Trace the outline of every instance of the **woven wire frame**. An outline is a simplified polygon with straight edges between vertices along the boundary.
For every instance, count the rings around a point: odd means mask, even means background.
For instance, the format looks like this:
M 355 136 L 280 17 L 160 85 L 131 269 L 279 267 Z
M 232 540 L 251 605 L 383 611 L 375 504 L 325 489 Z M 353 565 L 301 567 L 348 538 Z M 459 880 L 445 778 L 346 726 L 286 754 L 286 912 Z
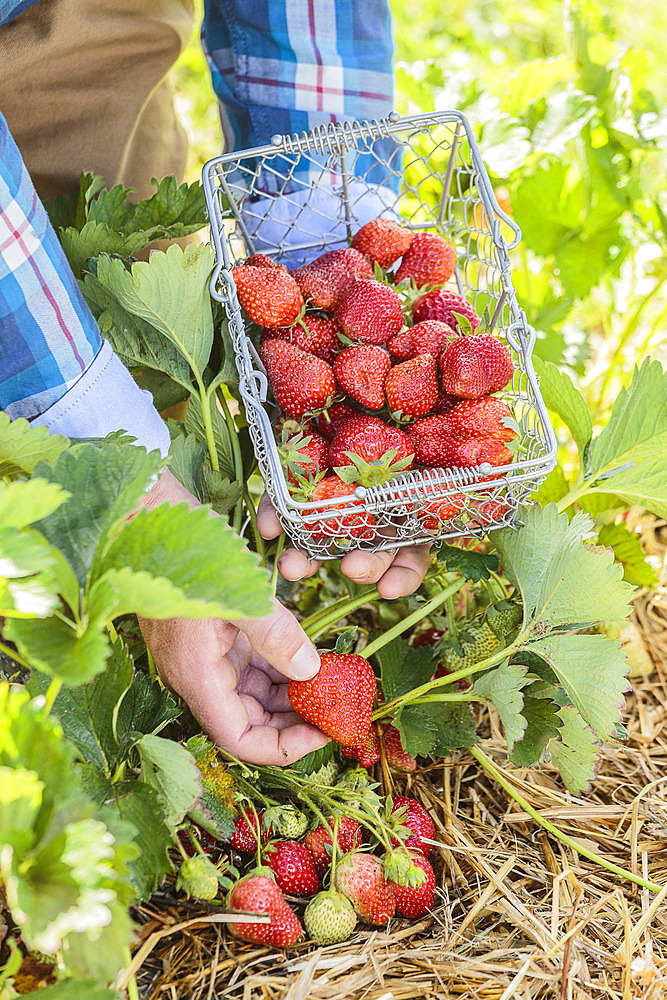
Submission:
M 520 241 L 520 230 L 498 205 L 470 126 L 463 114 L 451 111 L 403 118 L 396 115 L 370 122 L 346 122 L 291 136 L 274 136 L 269 145 L 214 158 L 204 166 L 203 179 L 217 263 L 211 282 L 211 294 L 225 304 L 239 373 L 239 384 L 258 465 L 285 532 L 312 558 L 336 558 L 352 548 L 375 550 L 473 535 L 481 537 L 492 529 L 516 524 L 516 513 L 556 464 L 556 442 L 531 362 L 535 334 L 518 304 L 510 273 L 508 251 Z M 410 228 L 440 232 L 455 246 L 458 264 L 451 285 L 485 317 L 490 330 L 505 338 L 515 367 L 512 381 L 499 396 L 510 406 L 519 433 L 518 446 L 511 464 L 494 468 L 487 464 L 473 468 L 410 471 L 374 488 L 357 487 L 348 497 L 300 503 L 291 496 L 278 454 L 269 413 L 279 413 L 270 401 L 267 377 L 242 317 L 230 268 L 258 249 L 280 261 L 284 244 L 310 258 L 347 243 L 361 223 L 355 210 L 369 192 L 382 199 L 386 217 L 399 219 Z M 282 227 L 275 243 L 257 242 L 253 235 L 260 225 Z M 326 193 L 326 216 L 318 217 L 312 195 L 317 189 Z

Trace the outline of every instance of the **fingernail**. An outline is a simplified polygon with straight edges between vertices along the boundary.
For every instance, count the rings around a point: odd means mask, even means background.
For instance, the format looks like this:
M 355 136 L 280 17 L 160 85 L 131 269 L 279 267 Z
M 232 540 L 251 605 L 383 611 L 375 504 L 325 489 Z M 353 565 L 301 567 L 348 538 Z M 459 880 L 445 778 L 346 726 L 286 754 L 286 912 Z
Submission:
M 316 649 L 309 643 L 304 643 L 296 652 L 289 662 L 289 667 L 291 674 L 295 679 L 302 680 L 311 678 L 319 671 L 320 665 L 320 658 Z

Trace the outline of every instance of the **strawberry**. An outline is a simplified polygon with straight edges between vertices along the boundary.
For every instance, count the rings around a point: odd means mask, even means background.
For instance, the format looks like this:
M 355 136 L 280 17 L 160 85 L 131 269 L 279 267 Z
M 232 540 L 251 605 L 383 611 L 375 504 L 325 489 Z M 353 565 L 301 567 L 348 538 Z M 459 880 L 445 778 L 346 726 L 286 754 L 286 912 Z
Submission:
M 317 786 L 329 787 L 334 785 L 339 773 L 339 768 L 337 762 L 333 759 L 327 763 L 320 766 L 317 770 L 312 772 L 307 775 L 308 780 Z
M 338 386 L 349 396 L 364 406 L 376 410 L 382 408 L 385 402 L 384 383 L 391 364 L 388 354 L 379 346 L 364 344 L 343 349 L 336 359 L 333 368 Z
M 355 416 L 359 416 L 358 411 L 344 403 L 340 402 L 335 402 L 325 410 L 319 414 L 314 423 L 315 429 L 319 435 L 328 441 L 332 440 L 336 430 L 342 421 L 348 417 Z
M 335 391 L 335 381 L 332 369 L 326 362 L 282 340 L 266 340 L 260 347 L 260 355 L 265 367 L 277 403 L 288 415 L 299 419 L 307 412 L 321 409 L 327 406 Z
M 413 647 L 433 646 L 447 635 L 447 629 L 442 630 L 431 626 L 413 635 Z
M 396 283 L 409 279 L 419 288 L 429 285 L 444 285 L 453 274 L 456 262 L 456 253 L 451 244 L 440 235 L 430 232 L 417 232 L 396 273 Z
M 366 343 L 377 344 L 384 344 L 392 334 L 397 332 L 403 327 L 403 313 L 400 299 L 393 288 L 373 278 L 366 278 L 355 281 L 343 292 L 336 308 L 336 316 L 345 334 L 348 338 Z
M 373 276 L 373 269 L 366 257 L 353 247 L 347 247 L 339 250 L 330 251 L 291 273 L 306 300 L 316 308 L 330 310 L 334 308 L 343 291 L 356 280 Z
M 344 481 L 356 482 L 368 487 L 388 480 L 398 473 L 411 468 L 413 460 L 413 451 L 409 437 L 399 429 L 390 427 L 381 420 L 361 414 L 357 417 L 343 421 L 329 447 L 329 463 Z
M 508 464 L 511 460 L 511 453 L 499 439 L 474 435 L 462 438 L 459 430 L 452 426 L 450 422 L 451 410 L 448 414 L 431 416 L 417 421 L 410 427 L 408 432 L 414 448 L 416 462 L 429 467 L 467 467 L 489 462 L 494 466 Z
M 467 318 L 474 332 L 481 323 L 481 321 L 474 308 L 469 302 L 456 292 L 443 289 L 437 289 L 426 293 L 415 300 L 412 309 L 412 317 L 414 325 L 428 319 L 436 320 L 449 324 L 455 331 L 463 333 L 456 315 L 460 314 Z
M 474 436 L 479 437 L 487 437 L 507 442 L 517 437 L 515 431 L 505 423 L 513 417 L 508 405 L 501 400 L 491 397 L 478 398 L 459 401 L 447 414 L 447 423 L 452 432 L 462 437 Z
M 234 832 L 230 841 L 231 847 L 243 854 L 255 854 L 257 850 L 258 829 L 261 829 L 261 821 L 264 814 L 262 810 L 256 814 L 250 809 L 246 808 L 244 813 L 236 817 L 234 821 Z M 262 843 L 268 839 L 268 831 L 262 830 L 261 836 Z
M 345 511 L 350 504 L 349 500 L 347 503 L 327 503 L 323 506 L 304 513 L 305 522 L 314 538 L 332 538 L 343 537 L 367 539 L 373 537 L 375 530 L 375 519 L 372 514 L 358 511 L 340 516 L 337 511 Z M 336 475 L 331 475 L 318 482 L 312 494 L 313 501 L 329 501 L 338 497 L 349 497 L 355 488 Z
M 189 898 L 209 900 L 215 898 L 218 892 L 219 886 L 218 872 L 214 864 L 205 855 L 198 854 L 183 861 L 180 866 L 176 884 L 176 888 L 184 891 Z
M 353 851 L 341 858 L 336 871 L 336 888 L 351 900 L 357 914 L 363 920 L 374 925 L 385 925 L 395 913 L 395 899 L 391 888 L 385 879 L 383 863 L 373 855 Z
M 393 356 L 400 360 L 408 360 L 420 354 L 428 353 L 436 355 L 456 337 L 456 332 L 449 324 L 434 320 L 425 320 L 402 330 L 391 336 L 387 342 L 387 348 Z
M 417 517 L 425 529 L 432 532 L 439 532 L 445 523 L 450 521 L 461 513 L 465 506 L 466 498 L 464 494 L 457 493 L 446 499 L 424 501 L 423 505 L 417 512 Z
M 311 315 L 304 315 L 300 322 L 288 327 L 279 327 L 272 329 L 263 329 L 261 337 L 262 341 L 269 339 L 279 339 L 284 340 L 305 351 L 318 357 L 332 365 L 338 352 L 342 346 L 339 337 L 340 327 L 335 318 L 329 316 Z
M 389 724 L 383 729 L 383 747 L 388 763 L 397 770 L 408 773 L 414 771 L 417 766 L 416 760 L 404 750 L 398 730 L 393 725 Z
M 437 365 L 434 357 L 428 354 L 424 354 L 394 366 L 387 376 L 385 384 L 386 402 L 395 420 L 413 420 L 426 415 L 435 403 L 438 396 Z
M 350 900 L 341 893 L 334 890 L 320 891 L 308 904 L 303 915 L 305 928 L 311 940 L 320 945 L 325 945 L 343 942 L 348 939 L 356 926 L 357 918 L 354 907 Z
M 369 768 L 380 760 L 380 743 L 377 730 L 375 726 L 371 726 L 365 739 L 361 744 L 354 746 L 342 746 L 342 752 L 344 756 L 350 759 L 356 759 L 362 767 Z
M 288 481 L 297 485 L 299 476 L 309 479 L 313 479 L 320 473 L 325 473 L 328 469 L 328 446 L 325 440 L 316 434 L 309 435 L 297 434 L 282 442 L 278 449 L 282 466 L 286 468 Z
M 478 516 L 477 520 L 482 526 L 502 519 L 511 509 L 511 505 L 504 499 L 500 497 L 496 497 L 484 502 L 476 504 L 476 509 Z
M 342 654 L 327 652 L 322 655 L 319 672 L 308 681 L 290 680 L 288 690 L 289 699 L 293 709 L 305 719 L 344 745 L 357 745 L 363 742 L 371 725 L 372 705 L 376 690 L 375 676 L 367 660 L 355 654 Z
M 414 233 L 409 229 L 390 220 L 380 219 L 374 219 L 367 223 L 358 230 L 352 241 L 352 246 L 359 251 L 369 257 L 372 263 L 377 263 L 381 268 L 385 269 L 389 267 L 407 251 L 414 239 Z
M 434 871 L 429 861 L 421 852 L 416 850 L 409 853 L 412 864 L 423 870 L 424 876 L 421 882 L 417 885 L 403 885 L 390 880 L 389 884 L 394 895 L 396 906 L 396 915 L 412 919 L 422 917 L 432 909 L 434 901 L 436 883 Z
M 313 858 L 317 872 L 321 876 L 329 870 L 331 863 L 332 832 L 334 828 L 334 817 L 328 817 L 328 828 L 323 823 L 305 835 L 303 842 Z M 351 817 L 341 816 L 338 821 L 338 833 L 337 837 L 338 849 L 342 854 L 354 850 L 362 846 L 362 832 L 358 822 Z
M 500 643 L 498 637 L 487 622 L 472 624 L 458 635 L 462 656 L 454 646 L 443 646 L 442 661 L 446 673 L 451 673 L 468 667 L 485 659 L 490 656 L 497 650 Z
M 261 253 L 256 253 L 248 257 L 244 263 L 244 266 L 251 266 L 276 269 L 277 268 L 287 272 L 287 269 L 284 264 L 280 264 L 268 255 Z
M 319 881 L 313 858 L 304 844 L 293 840 L 278 840 L 270 843 L 264 850 L 265 863 L 272 869 L 278 885 L 283 892 L 297 896 L 312 895 L 319 890 Z
M 457 403 L 461 402 L 460 398 L 441 391 L 432 409 L 432 414 L 439 414 L 441 415 L 449 412 Z
M 512 460 L 512 453 L 500 440 L 493 438 L 470 437 L 460 441 L 450 454 L 448 463 L 450 467 L 472 467 L 484 464 L 489 464 L 494 468 L 510 464 Z
M 459 337 L 447 346 L 441 354 L 439 360 L 442 385 L 445 392 L 464 398 L 475 398 L 494 393 L 504 388 L 512 378 L 514 369 L 509 350 L 493 335 L 480 334 L 475 336 Z
M 251 919 L 247 922 L 233 922 L 228 925 L 230 934 L 240 940 L 280 948 L 288 947 L 297 941 L 301 933 L 301 926 L 297 917 L 288 905 L 281 890 L 272 877 L 261 874 L 250 874 L 237 882 L 229 893 L 227 901 L 230 908 L 237 910 L 270 915 L 270 923 L 259 923 Z
M 309 822 L 307 816 L 291 803 L 286 803 L 278 805 L 271 806 L 266 810 L 263 819 L 263 828 L 267 830 L 271 836 L 277 835 L 288 840 L 297 840 L 306 832 Z
M 523 609 L 522 605 L 508 599 L 504 599 L 486 608 L 485 619 L 496 636 L 502 638 L 510 634 L 521 622 L 523 618 Z
M 414 799 L 402 796 L 398 796 L 393 799 L 392 814 L 399 812 L 404 809 L 408 811 L 401 820 L 401 825 L 406 826 L 414 832 L 405 840 L 405 848 L 421 851 L 427 858 L 433 847 L 424 843 L 422 838 L 434 839 L 435 827 L 429 815 L 420 803 Z M 400 842 L 392 840 L 392 844 L 395 846 Z
M 242 265 L 232 268 L 232 275 L 240 304 L 252 321 L 263 327 L 276 327 L 292 324 L 300 314 L 304 307 L 303 297 L 294 279 L 283 269 L 279 267 L 272 268 Z

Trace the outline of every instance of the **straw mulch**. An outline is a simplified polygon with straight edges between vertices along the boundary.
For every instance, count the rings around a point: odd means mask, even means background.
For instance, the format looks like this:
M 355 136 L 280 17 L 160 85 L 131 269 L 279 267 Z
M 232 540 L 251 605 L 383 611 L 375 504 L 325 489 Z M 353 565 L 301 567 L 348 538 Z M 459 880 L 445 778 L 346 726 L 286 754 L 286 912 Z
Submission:
M 318 949 L 306 941 L 285 953 L 233 942 L 217 915 L 199 905 L 171 905 L 155 900 L 139 913 L 144 922 L 132 965 L 144 1000 L 340 1000 L 399 1000 L 439 998 L 594 1000 L 667 999 L 667 586 L 637 597 L 634 620 L 655 667 L 650 677 L 634 681 L 626 712 L 627 741 L 605 752 L 594 788 L 585 799 L 566 793 L 553 770 L 528 771 L 508 766 L 497 718 L 487 712 L 480 721 L 485 750 L 529 803 L 578 842 L 611 861 L 664 886 L 659 894 L 644 890 L 579 857 L 572 849 L 546 834 L 465 755 L 399 780 L 395 790 L 414 795 L 431 811 L 442 846 L 435 854 L 439 878 L 438 905 L 430 917 L 414 924 L 396 920 L 385 930 L 360 929 L 346 944 Z M 664 557 L 666 522 L 652 522 L 644 531 L 647 552 Z

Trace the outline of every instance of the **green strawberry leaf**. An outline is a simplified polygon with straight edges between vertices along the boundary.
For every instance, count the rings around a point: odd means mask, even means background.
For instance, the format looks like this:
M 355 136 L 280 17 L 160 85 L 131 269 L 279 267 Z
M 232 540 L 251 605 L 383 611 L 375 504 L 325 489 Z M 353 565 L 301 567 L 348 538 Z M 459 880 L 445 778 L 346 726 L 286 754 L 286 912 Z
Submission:
M 592 418 L 584 399 L 575 387 L 567 373 L 551 363 L 534 358 L 534 367 L 540 381 L 540 389 L 547 408 L 561 418 L 571 432 L 580 454 L 580 464 L 584 467 L 586 450 L 593 436 Z
M 647 561 L 640 538 L 635 532 L 630 531 L 625 523 L 612 523 L 603 526 L 598 535 L 598 541 L 600 545 L 610 547 L 614 554 L 615 559 L 623 565 L 623 578 L 632 585 L 651 589 L 658 585 L 658 576 L 653 566 Z
M 175 833 L 186 814 L 193 808 L 200 797 L 202 790 L 201 778 L 192 754 L 178 742 L 148 734 L 141 737 L 136 745 L 141 761 L 141 778 L 156 790 L 162 806 L 162 812 L 166 825 Z
M 552 502 L 557 502 L 563 498 L 570 490 L 570 486 L 560 465 L 558 463 L 548 475 L 539 487 L 531 496 L 531 501 L 537 503 L 543 507 Z
M 110 650 L 109 641 L 103 627 L 104 623 L 97 617 L 90 616 L 85 626 L 76 629 L 71 622 L 54 617 L 42 619 L 16 619 L 8 620 L 5 627 L 5 634 L 17 647 L 22 656 L 36 669 L 52 677 L 57 677 L 71 685 L 83 684 L 105 668 Z
M 524 699 L 522 690 L 528 682 L 526 675 L 526 668 L 520 664 L 505 664 L 483 674 L 474 683 L 470 694 L 475 700 L 488 701 L 495 706 L 504 728 L 509 753 L 516 743 L 522 739 L 528 722 L 522 714 Z
M 119 995 L 116 991 L 108 989 L 91 980 L 73 979 L 68 978 L 54 985 L 43 987 L 22 996 L 36 1000 L 118 1000 Z
M 552 761 L 558 769 L 567 788 L 574 794 L 588 793 L 596 776 L 601 754 L 601 745 L 592 729 L 586 725 L 581 716 L 572 706 L 564 706 L 557 712 L 562 723 L 558 737 L 550 741 L 548 748 Z
M 434 749 L 437 741 L 438 727 L 435 721 L 419 706 L 408 705 L 400 708 L 393 718 L 392 723 L 399 733 L 402 746 L 407 753 L 414 757 L 429 755 Z
M 431 679 L 434 672 L 434 651 L 428 647 L 411 647 L 403 638 L 397 638 L 387 644 L 375 654 L 381 668 L 381 687 L 385 700 L 391 700 L 410 691 Z
M 524 697 L 523 715 L 526 721 L 526 727 L 520 740 L 515 743 L 510 755 L 510 759 L 515 765 L 523 767 L 532 767 L 538 764 L 544 750 L 551 739 L 558 736 L 561 724 L 558 714 L 558 706 L 548 699 L 533 697 L 527 692 Z M 528 691 L 529 692 L 534 688 L 532 684 Z
M 122 755 L 127 752 L 128 747 L 134 744 L 138 734 L 156 734 L 181 715 L 182 711 L 169 691 L 156 679 L 147 674 L 137 670 L 130 685 L 126 689 L 114 712 L 116 737 Z
M 318 750 L 312 751 L 292 764 L 291 768 L 301 773 L 309 774 L 317 770 L 335 758 L 335 744 L 331 742 Z
M 0 411 L 0 477 L 11 478 L 31 473 L 39 462 L 53 463 L 61 452 L 67 448 L 69 441 L 65 436 L 51 434 L 46 426 L 32 425 L 24 417 L 12 421 L 5 412 Z
M 156 188 L 155 194 L 139 203 L 133 219 L 124 229 L 129 233 L 149 229 L 154 226 L 160 226 L 169 231 L 168 235 L 173 239 L 188 235 L 207 225 L 207 218 L 203 188 L 199 181 L 179 184 L 172 174 L 158 181 L 154 177 L 152 181 Z
M 435 704 L 426 704 L 419 707 L 436 723 L 436 737 L 432 755 L 447 756 L 459 749 L 475 745 L 480 741 L 476 733 L 474 721 L 469 703 L 463 702 L 443 702 Z
M 150 230 L 125 235 L 115 231 L 104 222 L 88 221 L 80 231 L 75 228 L 70 228 L 60 231 L 59 238 L 65 254 L 76 277 L 81 277 L 87 261 L 101 253 L 114 254 L 127 258 L 134 256 L 162 235 L 162 230 L 156 227 Z
M 466 550 L 457 546 L 442 544 L 436 553 L 437 561 L 444 564 L 449 572 L 459 572 L 467 579 L 474 583 L 490 579 L 490 573 L 498 571 L 499 561 L 495 554 L 485 554 Z
M 69 498 L 69 494 L 58 485 L 39 478 L 24 481 L 8 482 L 0 482 L 0 524 L 3 529 L 23 528 L 51 514 Z

